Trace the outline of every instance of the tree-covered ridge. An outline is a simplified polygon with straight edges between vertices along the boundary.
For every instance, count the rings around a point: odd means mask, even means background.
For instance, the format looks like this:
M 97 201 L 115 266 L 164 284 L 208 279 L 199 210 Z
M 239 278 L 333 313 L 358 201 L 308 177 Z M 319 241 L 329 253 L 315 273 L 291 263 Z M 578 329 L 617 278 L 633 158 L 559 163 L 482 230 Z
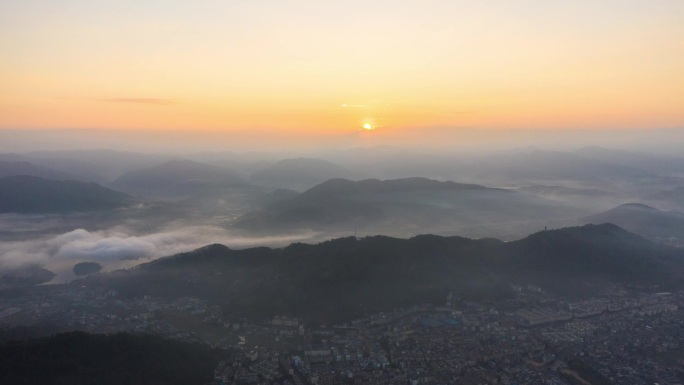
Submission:
M 220 352 L 199 344 L 192 344 L 170 340 L 151 335 L 134 335 L 121 333 L 112 335 L 97 335 L 80 332 L 70 332 L 42 338 L 6 342 L 0 345 L 0 383 L 8 385 L 36 385 L 41 384 L 63 385 L 109 384 L 180 385 L 205 384 L 213 379 L 213 371 L 220 358 Z
M 633 285 L 670 287 L 681 284 L 684 256 L 683 250 L 660 246 L 612 225 L 604 224 L 541 232 L 516 242 L 503 242 L 493 239 L 474 240 L 463 238 L 426 235 L 405 239 L 377 236 L 358 239 L 353 237 L 336 239 L 313 245 L 297 243 L 282 249 L 260 248 L 233 250 L 221 245 L 213 245 L 159 260 L 131 270 L 93 276 L 85 280 L 86 285 L 115 290 L 125 296 L 152 295 L 162 297 L 192 296 L 207 299 L 223 305 L 236 314 L 267 318 L 279 314 L 292 314 L 312 319 L 333 320 L 427 302 L 442 304 L 449 292 L 466 299 L 495 299 L 510 294 L 512 284 L 521 285 L 534 284 L 563 295 L 583 295 L 600 285 L 613 284 L 626 287 Z

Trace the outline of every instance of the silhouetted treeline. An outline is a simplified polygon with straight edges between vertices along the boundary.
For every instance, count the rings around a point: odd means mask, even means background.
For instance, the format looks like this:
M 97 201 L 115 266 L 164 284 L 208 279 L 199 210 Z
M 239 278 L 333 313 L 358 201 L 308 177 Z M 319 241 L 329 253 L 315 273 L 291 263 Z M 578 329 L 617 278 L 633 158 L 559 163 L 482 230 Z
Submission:
M 221 357 L 221 352 L 199 344 L 193 344 L 170 340 L 150 335 L 133 335 L 129 334 L 97 335 L 80 332 L 72 332 L 41 338 L 6 342 L 0 345 L 0 384 L 7 385 L 62 385 L 96 384 L 101 385 L 117 384 L 174 385 L 206 384 L 213 379 L 213 371 Z

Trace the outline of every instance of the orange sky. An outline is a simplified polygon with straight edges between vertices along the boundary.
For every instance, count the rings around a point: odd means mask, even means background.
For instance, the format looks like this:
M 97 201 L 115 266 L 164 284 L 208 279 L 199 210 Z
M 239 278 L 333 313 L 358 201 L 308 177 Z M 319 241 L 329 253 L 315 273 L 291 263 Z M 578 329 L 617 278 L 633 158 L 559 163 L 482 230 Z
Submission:
M 448 1 L 253 1 L 144 1 L 121 0 L 108 5 L 86 0 L 70 1 L 5 0 L 0 5 L 0 129 L 88 128 L 166 130 L 276 131 L 297 134 L 336 135 L 361 129 L 365 122 L 372 122 L 379 134 L 426 127 L 523 128 L 643 128 L 684 127 L 684 2 L 677 0 L 577 0 L 560 4 L 530 0 Z

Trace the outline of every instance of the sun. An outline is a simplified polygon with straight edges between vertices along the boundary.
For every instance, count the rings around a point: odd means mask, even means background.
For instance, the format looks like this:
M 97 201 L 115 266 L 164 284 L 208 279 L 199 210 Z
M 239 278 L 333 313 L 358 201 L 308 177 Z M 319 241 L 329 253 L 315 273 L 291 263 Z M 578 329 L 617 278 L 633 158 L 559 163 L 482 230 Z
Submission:
M 362 128 L 365 130 L 369 131 L 373 130 L 373 125 L 371 123 L 367 122 L 363 124 Z

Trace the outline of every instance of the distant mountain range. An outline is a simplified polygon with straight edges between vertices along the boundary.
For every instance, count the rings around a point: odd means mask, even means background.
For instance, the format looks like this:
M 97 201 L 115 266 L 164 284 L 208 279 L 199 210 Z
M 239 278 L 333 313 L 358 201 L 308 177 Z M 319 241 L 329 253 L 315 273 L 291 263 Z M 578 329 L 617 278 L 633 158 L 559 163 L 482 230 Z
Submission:
M 681 286 L 684 266 L 684 250 L 661 246 L 611 224 L 602 224 L 540 232 L 515 242 L 504 242 L 494 239 L 473 240 L 464 238 L 427 235 L 404 239 L 377 236 L 358 239 L 350 236 L 313 245 L 297 243 L 282 249 L 259 248 L 233 250 L 221 245 L 213 245 L 139 266 L 135 269 L 91 276 L 75 284 L 104 289 L 114 289 L 124 296 L 152 295 L 156 297 L 193 296 L 210 300 L 227 306 L 235 316 L 245 315 L 266 318 L 279 314 L 292 314 L 313 320 L 330 321 L 426 302 L 442 304 L 450 292 L 463 299 L 495 299 L 511 295 L 511 284 L 533 284 L 559 294 L 573 296 L 589 295 L 609 284 L 624 287 L 639 285 L 644 289 L 665 290 Z
M 684 241 L 684 213 L 673 211 L 662 211 L 647 205 L 635 203 L 630 203 L 621 205 L 605 212 L 583 218 L 583 223 L 613 223 L 628 230 L 652 239 L 657 239 L 661 240 L 669 238 L 675 238 Z
M 148 154 L 102 149 L 94 150 L 52 151 L 31 152 L 23 155 L 29 157 L 31 162 L 44 166 L 48 165 L 52 168 L 79 175 L 87 175 L 107 183 L 114 180 L 127 172 L 152 166 L 172 159 L 170 155 L 158 154 Z
M 123 193 L 111 190 L 94 183 L 87 183 L 69 180 L 65 181 L 52 180 L 26 175 L 0 178 L 0 213 L 59 213 L 79 211 L 87 211 L 113 209 L 131 204 L 134 200 L 129 196 Z
M 98 150 L 56 151 L 43 151 L 18 154 L 10 153 L 0 154 L 0 161 L 22 161 L 61 172 L 70 175 L 70 179 L 96 182 L 101 184 L 110 182 L 129 171 L 152 166 L 171 159 L 170 156 L 126 152 L 102 149 Z
M 0 177 L 21 176 L 25 175 L 47 179 L 56 180 L 82 180 L 79 176 L 36 165 L 26 161 L 0 161 Z
M 249 185 L 244 176 L 233 170 L 183 159 L 175 159 L 150 167 L 128 172 L 110 184 L 113 188 L 130 194 L 147 197 L 184 197 L 199 194 L 203 194 L 221 189 L 245 187 Z
M 519 226 L 517 235 L 522 236 L 521 231 L 529 233 L 544 226 L 534 222 L 570 217 L 578 213 L 558 203 L 504 189 L 489 188 L 479 185 L 444 182 L 422 178 L 408 178 L 382 181 L 374 179 L 358 181 L 335 179 L 324 182 L 292 198 L 280 200 L 261 209 L 250 212 L 239 218 L 234 224 L 234 228 L 256 232 L 291 232 L 300 229 L 352 231 L 356 228 L 367 233 L 379 233 L 401 235 L 442 232 L 462 233 L 465 227 L 474 228 L 482 225 Z
M 618 186 L 622 196 L 636 198 L 661 190 L 665 191 L 684 186 L 684 158 L 591 147 L 586 147 L 573 152 L 549 151 L 533 148 L 528 148 L 488 155 L 436 155 L 408 151 L 397 148 L 367 148 L 321 153 L 308 158 L 291 158 L 283 159 L 276 154 L 260 153 L 204 153 L 187 155 L 188 159 L 194 159 L 193 167 L 188 165 L 190 160 L 172 159 L 171 155 L 153 155 L 105 150 L 36 152 L 21 154 L 0 154 L 0 162 L 29 162 L 35 166 L 50 169 L 50 174 L 25 171 L 3 175 L 32 175 L 50 179 L 92 181 L 106 185 L 113 182 L 112 187 L 136 195 L 154 197 L 187 197 L 220 186 L 234 185 L 237 179 L 268 188 L 283 188 L 301 191 L 330 179 L 360 180 L 370 178 L 391 179 L 417 177 L 517 188 L 533 185 L 542 185 L 615 192 Z M 148 178 L 164 181 L 164 186 L 157 188 L 144 181 Z M 202 180 L 191 180 L 194 172 Z M 0 164 L 0 177 L 4 168 Z
M 584 157 L 644 170 L 657 174 L 666 173 L 679 173 L 684 174 L 684 158 L 672 156 L 658 156 L 651 154 L 603 148 L 601 147 L 592 146 L 579 149 L 575 153 Z
M 597 198 L 609 197 L 614 195 L 609 192 L 597 189 L 589 189 L 575 188 L 560 186 L 536 185 L 522 187 L 518 190 L 549 198 L 565 199 L 569 197 Z
M 463 176 L 461 172 L 466 163 L 461 159 L 454 157 L 413 152 L 398 148 L 382 146 L 384 147 L 359 148 L 342 151 L 335 151 L 319 154 L 321 158 L 334 162 L 351 170 L 368 174 L 381 179 L 397 179 L 413 177 L 424 177 L 434 179 L 455 179 L 459 176 Z
M 635 167 L 639 162 L 621 163 L 610 157 L 601 158 L 585 155 L 579 152 L 548 151 L 535 148 L 527 148 L 490 155 L 450 156 L 414 153 L 397 149 L 358 149 L 354 151 L 334 153 L 325 158 L 332 160 L 352 170 L 360 170 L 380 178 L 387 179 L 421 176 L 436 179 L 462 180 L 477 183 L 500 185 L 513 183 L 519 186 L 523 184 L 557 184 L 562 181 L 581 181 L 589 183 L 598 183 L 602 181 L 622 181 L 659 176 L 646 167 Z
M 368 175 L 351 171 L 339 165 L 324 160 L 307 158 L 298 158 L 294 159 L 285 159 L 252 174 L 250 180 L 254 183 L 276 188 L 301 189 L 306 189 L 330 179 L 342 178 L 347 179 L 356 180 L 368 178 Z
M 473 176 L 486 179 L 494 177 L 517 182 L 541 180 L 575 180 L 591 182 L 599 182 L 603 180 L 631 180 L 653 176 L 650 172 L 641 169 L 582 156 L 566 152 L 533 150 L 493 156 L 473 162 L 466 168 L 466 172 Z
M 684 186 L 680 186 L 672 189 L 669 189 L 653 192 L 644 197 L 649 200 L 662 202 L 672 206 L 678 207 L 684 210 Z

